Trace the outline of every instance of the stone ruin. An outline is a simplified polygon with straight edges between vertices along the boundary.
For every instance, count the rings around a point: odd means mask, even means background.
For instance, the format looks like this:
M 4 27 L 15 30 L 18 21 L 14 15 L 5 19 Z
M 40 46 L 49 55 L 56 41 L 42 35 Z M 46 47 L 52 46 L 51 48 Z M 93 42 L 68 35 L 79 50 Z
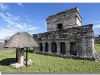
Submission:
M 96 41 L 94 42 L 99 42 L 100 40 L 100 34 L 97 38 L 96 36 L 94 40 Z
M 58 56 L 62 57 L 73 58 L 77 58 L 94 60 L 94 56 L 93 56 L 95 51 L 94 50 L 94 39 L 93 24 L 82 25 L 82 18 L 77 7 L 75 7 L 70 9 L 69 9 L 58 13 L 50 16 L 46 19 L 47 23 L 47 32 L 35 34 L 33 34 L 33 38 L 38 42 L 39 48 L 34 48 L 34 52 L 36 53 L 40 53 L 42 54 Z

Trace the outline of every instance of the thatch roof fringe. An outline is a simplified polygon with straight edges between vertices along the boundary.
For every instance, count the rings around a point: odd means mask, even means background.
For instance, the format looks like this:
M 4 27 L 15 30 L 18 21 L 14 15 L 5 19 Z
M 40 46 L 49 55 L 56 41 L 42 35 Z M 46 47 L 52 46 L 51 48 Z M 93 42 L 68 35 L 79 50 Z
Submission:
M 35 41 L 31 35 L 26 32 L 19 32 L 15 34 L 8 40 L 8 41 L 5 45 L 4 47 L 7 48 L 7 47 L 12 48 L 20 48 L 33 47 L 38 47 L 38 45 L 36 41 Z

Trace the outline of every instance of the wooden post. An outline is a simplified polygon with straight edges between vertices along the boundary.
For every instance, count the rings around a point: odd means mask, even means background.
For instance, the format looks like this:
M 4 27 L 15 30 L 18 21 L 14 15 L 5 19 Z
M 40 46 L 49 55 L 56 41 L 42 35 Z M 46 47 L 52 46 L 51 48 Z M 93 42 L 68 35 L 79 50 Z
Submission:
M 28 46 L 26 49 L 26 66 L 27 66 L 28 54 Z
M 18 48 L 16 48 L 16 62 L 18 62 Z

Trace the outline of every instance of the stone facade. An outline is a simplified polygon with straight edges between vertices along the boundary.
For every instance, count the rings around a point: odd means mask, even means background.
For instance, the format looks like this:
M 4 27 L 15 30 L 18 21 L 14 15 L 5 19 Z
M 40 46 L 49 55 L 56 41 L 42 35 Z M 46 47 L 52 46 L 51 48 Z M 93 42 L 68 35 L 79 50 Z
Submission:
M 34 52 L 36 53 L 40 53 L 44 54 L 60 56 L 65 57 L 73 57 L 78 58 L 76 57 L 85 58 L 91 58 L 93 57 L 94 49 L 94 43 L 93 28 L 92 30 L 93 24 L 81 25 L 82 22 L 81 21 L 82 19 L 80 15 L 79 11 L 77 7 L 73 8 L 71 8 L 71 9 L 60 12 L 54 15 L 49 16 L 46 20 L 47 22 L 47 32 L 37 34 L 33 34 L 33 38 L 38 42 L 39 48 L 34 48 Z
M 80 15 L 79 11 L 77 7 L 73 8 L 71 8 L 71 9 L 60 12 L 54 15 L 49 16 L 46 20 L 47 22 L 47 31 L 49 32 L 50 31 L 54 31 L 58 30 L 58 25 L 61 24 L 62 24 L 62 29 L 65 29 L 78 26 L 81 26 L 82 21 L 81 23 L 81 21 L 82 19 Z

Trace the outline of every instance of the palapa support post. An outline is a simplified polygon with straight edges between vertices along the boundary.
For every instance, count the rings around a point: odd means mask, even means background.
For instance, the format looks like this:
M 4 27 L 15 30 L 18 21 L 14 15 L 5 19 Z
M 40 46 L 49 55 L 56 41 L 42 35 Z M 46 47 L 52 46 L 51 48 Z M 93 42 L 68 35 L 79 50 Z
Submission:
M 16 48 L 16 63 L 18 60 L 18 48 Z
M 18 48 L 18 62 L 22 68 L 24 65 L 24 48 Z
M 26 49 L 26 66 L 28 65 L 28 61 L 27 63 L 28 57 L 28 46 Z

